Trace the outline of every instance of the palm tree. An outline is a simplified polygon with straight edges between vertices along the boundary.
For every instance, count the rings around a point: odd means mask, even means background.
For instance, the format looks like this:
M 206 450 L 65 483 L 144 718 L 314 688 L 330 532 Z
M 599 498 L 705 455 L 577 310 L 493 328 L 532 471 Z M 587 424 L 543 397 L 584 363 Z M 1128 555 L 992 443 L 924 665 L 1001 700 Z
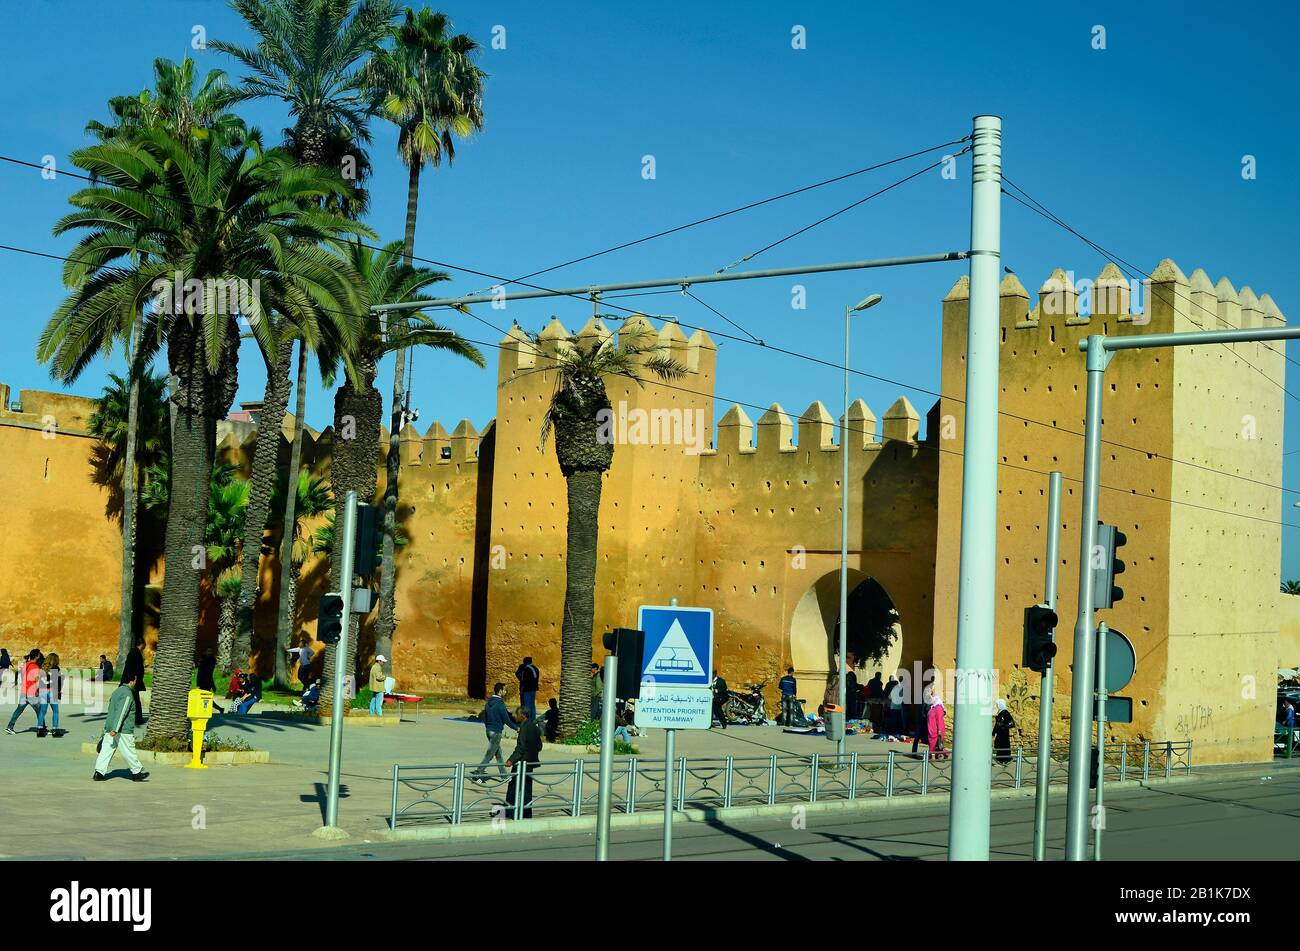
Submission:
M 365 75 L 365 61 L 380 47 L 398 10 L 390 0 L 232 0 L 231 4 L 258 37 L 257 46 L 249 47 L 222 41 L 211 42 L 211 47 L 231 55 L 250 70 L 238 93 L 239 99 L 272 98 L 284 100 L 295 125 L 287 132 L 295 155 L 308 165 L 323 165 L 331 138 L 341 129 L 359 146 L 369 141 L 368 120 L 376 107 L 374 90 Z
M 445 157 L 449 165 L 455 160 L 454 135 L 467 136 L 483 127 L 483 72 L 471 61 L 479 46 L 468 34 L 451 34 L 451 21 L 445 14 L 424 9 L 406 11 L 403 23 L 393 29 L 394 45 L 376 54 L 369 66 L 371 81 L 383 96 L 383 114 L 399 127 L 398 154 L 409 170 L 404 249 L 406 264 L 412 262 L 421 171 L 426 164 L 437 168 Z M 395 563 L 393 555 L 400 468 L 400 434 L 409 416 L 409 395 L 405 391 L 403 349 L 396 350 L 384 503 L 384 555 L 381 568 L 379 612 L 376 624 L 376 650 L 390 659 L 395 624 Z
M 1295 595 L 1300 595 L 1300 580 L 1289 580 L 1281 582 L 1281 592 L 1286 594 Z
M 610 337 L 598 340 L 570 337 L 545 364 L 511 379 L 519 379 L 531 372 L 553 372 L 556 380 L 540 434 L 543 447 L 553 432 L 556 456 L 566 481 L 568 499 L 565 601 L 562 625 L 559 728 L 562 735 L 570 736 L 588 719 L 591 699 L 590 669 L 594 618 L 594 595 L 598 534 L 598 520 L 603 474 L 611 467 L 615 445 L 600 435 L 600 417 L 612 409 L 604 381 L 606 377 L 623 377 L 644 385 L 646 374 L 666 383 L 682 378 L 687 369 L 658 349 L 654 335 L 647 331 L 626 334 L 620 346 Z
M 236 634 L 236 602 L 240 589 L 237 569 L 243 537 L 243 525 L 250 495 L 249 481 L 227 477 L 223 480 L 214 478 L 210 483 L 205 539 L 206 558 L 211 588 L 217 599 L 219 607 L 217 653 L 217 667 L 224 673 L 229 673 L 236 665 L 231 661 Z
M 132 368 L 128 379 L 113 373 L 88 421 L 88 431 L 99 439 L 95 452 L 96 480 L 121 486 L 121 515 L 123 545 L 119 635 L 117 662 L 120 666 L 134 643 L 136 608 L 140 588 L 136 566 L 139 532 L 137 523 L 138 473 L 164 462 L 170 453 L 170 430 L 166 403 L 166 379 L 143 368 L 139 374 Z M 138 338 L 132 352 L 140 350 Z M 136 321 L 135 334 L 139 333 L 140 322 Z M 136 361 L 129 359 L 129 365 L 133 368 Z
M 297 587 L 303 564 L 312 547 L 302 533 L 302 519 L 315 517 L 333 509 L 333 498 L 325 479 L 313 476 L 305 469 L 301 469 L 296 480 L 296 491 L 291 495 L 286 492 L 285 479 L 277 485 L 278 503 L 273 508 L 285 507 L 285 523 L 288 534 L 282 549 L 286 564 L 282 565 L 282 584 L 280 612 L 289 622 L 277 627 L 275 683 L 284 688 L 290 684 L 287 657 L 287 650 L 296 631 L 292 623 L 296 610 Z
M 166 344 L 169 366 L 177 381 L 170 398 L 176 411 L 172 443 L 171 489 L 165 540 L 165 581 L 148 740 L 180 738 L 186 734 L 185 699 L 191 677 L 200 596 L 199 575 L 190 568 L 192 550 L 202 547 L 217 421 L 225 415 L 236 392 L 239 337 L 236 316 L 243 317 L 264 349 L 273 346 L 266 314 L 281 313 L 303 318 L 316 307 L 356 311 L 356 289 L 321 245 L 356 230 L 355 222 L 318 207 L 320 198 L 348 190 L 338 174 L 297 166 L 285 152 L 262 150 L 256 132 L 235 143 L 216 133 L 186 143 L 166 129 L 149 129 L 125 142 L 109 141 L 74 152 L 71 160 L 98 180 L 70 197 L 76 210 L 57 222 L 53 233 L 84 232 L 65 268 L 65 284 L 72 289 L 42 332 L 37 353 L 56 378 L 69 385 L 141 316 L 146 300 L 153 299 L 142 333 L 141 364 Z
M 296 124 L 285 131 L 287 150 L 304 164 L 334 168 L 355 184 L 367 173 L 370 165 L 360 145 L 369 140 L 367 121 L 375 106 L 375 96 L 363 79 L 364 62 L 386 36 L 388 23 L 396 16 L 396 8 L 384 0 L 233 0 L 232 4 L 259 38 L 255 48 L 215 41 L 212 46 L 235 57 L 251 71 L 234 95 L 236 99 L 275 98 L 285 101 Z M 260 575 L 261 533 L 276 477 L 279 443 L 290 391 L 293 339 L 283 332 L 273 350 L 263 350 L 268 375 L 252 469 L 253 490 L 248 511 L 242 561 L 235 662 L 243 667 L 251 649 Z M 354 216 L 364 210 L 366 195 L 358 189 L 330 206 Z M 295 417 L 294 449 L 300 447 L 301 412 Z M 304 335 L 298 380 L 303 381 L 302 362 L 309 342 Z M 283 617 L 284 600 L 282 587 L 279 639 L 287 623 Z M 351 156 L 351 167 L 344 168 L 344 158 Z
M 154 61 L 155 88 L 142 90 L 137 96 L 117 96 L 108 101 L 114 119 L 110 125 L 91 120 L 85 130 L 102 141 L 128 141 L 144 129 L 169 128 L 182 142 L 204 138 L 211 131 L 232 141 L 245 135 L 243 120 L 229 111 L 235 99 L 222 70 L 211 70 L 196 87 L 195 61 L 187 57 L 178 64 L 162 57 Z M 134 605 L 136 546 L 136 476 L 134 466 L 126 466 L 121 474 L 123 535 L 122 578 L 117 663 L 120 667 L 135 641 Z M 139 360 L 143 320 L 132 320 L 127 355 L 131 385 L 126 414 L 125 458 L 134 458 L 140 398 L 139 382 L 146 365 Z
M 480 351 L 457 335 L 418 314 L 405 321 L 400 330 L 381 324 L 381 319 L 369 311 L 369 306 L 400 301 L 423 300 L 422 292 L 432 284 L 448 279 L 445 273 L 410 265 L 402 259 L 402 242 L 391 242 L 379 251 L 352 241 L 345 250 L 345 263 L 360 279 L 364 306 L 358 313 L 362 315 L 364 330 L 352 354 L 355 373 L 347 378 L 335 393 L 334 437 L 330 474 L 336 509 L 343 504 L 349 490 L 356 492 L 358 500 L 373 501 L 377 488 L 376 455 L 380 449 L 382 398 L 374 385 L 379 362 L 386 353 L 418 344 L 462 356 L 481 367 L 486 363 Z M 354 614 L 349 634 L 345 671 L 353 671 L 360 617 Z M 341 583 L 338 551 L 331 557 L 331 588 L 338 590 Z M 325 665 L 326 683 L 331 679 L 337 649 L 332 644 L 326 648 Z

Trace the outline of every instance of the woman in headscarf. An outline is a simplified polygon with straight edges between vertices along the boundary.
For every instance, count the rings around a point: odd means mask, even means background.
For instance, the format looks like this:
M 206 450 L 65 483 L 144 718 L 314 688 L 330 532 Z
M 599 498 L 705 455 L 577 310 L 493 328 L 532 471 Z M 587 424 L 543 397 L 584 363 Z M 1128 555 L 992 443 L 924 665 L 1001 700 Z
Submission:
M 997 710 L 992 730 L 994 750 L 998 764 L 1007 764 L 1011 758 L 1010 732 L 1015 726 L 1015 721 L 1008 709 L 1005 699 L 999 698 L 995 702 Z
M 938 690 L 934 690 L 931 695 L 929 708 L 927 716 L 927 724 L 930 741 L 932 758 L 947 758 L 947 753 L 943 751 L 943 743 L 945 735 L 946 714 L 941 697 Z

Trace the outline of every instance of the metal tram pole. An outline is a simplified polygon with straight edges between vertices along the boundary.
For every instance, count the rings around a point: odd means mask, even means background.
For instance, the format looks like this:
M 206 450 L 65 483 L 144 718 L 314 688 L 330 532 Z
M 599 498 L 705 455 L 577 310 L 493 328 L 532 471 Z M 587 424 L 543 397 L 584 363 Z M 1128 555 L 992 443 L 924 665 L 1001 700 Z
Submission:
M 673 767 L 675 752 L 675 729 L 665 729 L 665 770 L 664 787 L 665 793 L 663 839 L 663 862 L 671 861 L 672 856 L 673 792 L 673 784 L 674 772 Z M 671 607 L 676 607 L 680 604 L 677 598 L 672 597 L 669 602 Z
M 345 497 L 342 533 L 335 542 L 342 545 L 340 557 L 340 586 L 343 601 L 340 638 L 335 648 L 329 760 L 325 826 L 320 831 L 331 837 L 341 837 L 345 834 L 338 827 L 338 805 L 344 716 L 346 711 L 344 695 L 346 659 L 348 655 L 349 629 L 352 604 L 353 572 L 357 511 L 356 491 L 349 491 Z
M 606 861 L 608 857 L 612 788 L 613 737 L 616 699 L 617 657 L 612 654 L 605 657 L 601 720 L 601 750 L 599 764 L 599 780 L 596 861 Z
M 1051 734 L 1054 679 L 1054 667 L 1050 662 L 1040 681 L 1040 704 L 1034 823 L 1033 857 L 1035 861 L 1045 861 L 1046 824 L 1049 795 L 1051 763 Z M 1057 605 L 1060 528 L 1060 509 L 1062 474 L 1054 470 L 1049 477 L 1047 540 L 1045 564 L 1044 603 L 1055 612 Z
M 987 860 L 989 856 L 992 740 L 986 704 L 993 673 L 996 576 L 998 452 L 1001 117 L 979 115 L 974 119 L 972 172 L 969 310 L 967 339 L 963 469 L 956 657 L 956 687 L 948 845 L 948 858 L 955 860 Z
M 1088 782 L 1092 745 L 1092 698 L 1095 682 L 1094 578 L 1092 569 L 1093 551 L 1096 541 L 1104 373 L 1113 355 L 1105 349 L 1103 336 L 1095 335 L 1087 338 L 1087 384 L 1084 459 L 1080 528 L 1078 611 L 1073 640 L 1070 740 L 1065 856 L 1068 861 L 1086 861 L 1088 817 Z

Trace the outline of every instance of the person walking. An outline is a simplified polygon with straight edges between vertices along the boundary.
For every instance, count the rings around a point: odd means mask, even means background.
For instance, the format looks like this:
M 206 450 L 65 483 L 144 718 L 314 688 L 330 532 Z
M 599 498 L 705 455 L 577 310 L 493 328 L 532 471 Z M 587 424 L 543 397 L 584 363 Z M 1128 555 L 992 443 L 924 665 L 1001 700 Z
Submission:
M 504 700 L 506 685 L 498 681 L 493 688 L 493 693 L 485 705 L 482 716 L 488 742 L 488 747 L 481 761 L 471 774 L 471 780 L 481 783 L 491 760 L 495 758 L 502 778 L 508 775 L 504 757 L 501 751 L 501 740 L 505 728 L 518 729 Z
M 599 665 L 593 662 L 590 666 L 591 678 L 591 695 L 590 714 L 592 720 L 600 720 L 603 704 L 603 676 Z
M 62 692 L 63 680 L 58 653 L 52 652 L 45 660 L 41 671 L 38 695 L 40 703 L 38 711 L 38 737 L 45 737 L 51 731 L 56 738 L 60 738 L 67 732 L 60 729 L 59 704 Z M 52 728 L 48 732 L 46 726 L 46 714 L 52 709 Z
M 539 688 L 540 680 L 540 670 L 533 663 L 533 659 L 529 656 L 524 658 L 516 672 L 520 694 L 520 705 L 528 711 L 530 719 L 536 719 L 536 694 Z
M 109 700 L 104 723 L 104 732 L 101 738 L 92 780 L 99 782 L 108 779 L 106 772 L 116 751 L 120 749 L 131 773 L 131 779 L 138 782 L 146 780 L 149 774 L 145 771 L 136 753 L 134 733 L 134 713 L 132 709 L 138 702 L 135 678 L 125 676 Z
M 997 711 L 992 730 L 994 751 L 999 764 L 1007 764 L 1011 759 L 1011 752 L 1010 731 L 1016 726 L 1015 721 L 1008 709 L 1006 701 L 998 697 L 995 702 Z
M 508 768 L 523 777 L 523 787 L 522 818 L 532 818 L 533 785 L 531 773 L 539 764 L 542 741 L 542 736 L 535 717 L 521 704 L 515 711 L 514 720 L 518 725 L 516 746 L 506 764 Z M 507 796 L 507 817 L 514 818 L 518 779 L 510 781 Z
M 797 681 L 794 675 L 794 667 L 788 667 L 785 675 L 780 679 L 778 686 L 781 696 L 781 724 L 788 727 L 795 726 L 794 702 L 797 694 Z
M 921 743 L 929 747 L 931 743 L 929 731 L 928 710 L 931 697 L 929 687 L 923 691 L 921 704 L 913 704 L 914 734 L 911 753 L 916 754 Z
M 936 689 L 931 695 L 929 709 L 927 715 L 927 730 L 929 735 L 932 758 L 943 759 L 948 758 L 948 753 L 944 751 L 944 743 L 946 727 L 946 713 L 940 693 Z
M 18 703 L 9 720 L 5 732 L 10 735 L 16 735 L 15 725 L 24 710 L 30 706 L 39 719 L 39 693 L 41 677 L 41 667 L 44 659 L 39 649 L 33 648 L 21 664 L 18 673 Z
M 719 721 L 721 729 L 725 730 L 727 723 L 724 706 L 729 694 L 728 684 L 715 668 L 712 686 L 712 717 Z
M 136 726 L 142 725 L 144 721 L 142 710 L 142 695 L 145 673 L 143 655 L 144 640 L 142 636 L 137 635 L 133 646 L 124 660 L 122 674 L 120 683 L 133 682 L 135 694 L 134 713 Z
M 385 656 L 381 654 L 376 656 L 369 672 L 369 687 L 372 692 L 368 713 L 372 716 L 382 717 L 382 711 L 385 693 L 384 686 L 385 677 L 383 665 L 386 661 Z

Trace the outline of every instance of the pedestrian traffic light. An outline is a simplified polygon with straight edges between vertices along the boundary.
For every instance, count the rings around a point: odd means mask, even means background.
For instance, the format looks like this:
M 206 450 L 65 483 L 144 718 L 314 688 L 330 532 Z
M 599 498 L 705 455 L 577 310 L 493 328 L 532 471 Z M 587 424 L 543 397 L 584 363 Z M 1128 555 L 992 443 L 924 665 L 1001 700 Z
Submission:
M 1117 550 L 1126 544 L 1127 536 L 1114 526 L 1098 522 L 1096 540 L 1093 551 L 1094 601 L 1094 609 L 1102 609 L 1111 608 L 1115 602 L 1122 600 L 1124 595 L 1123 589 L 1114 584 L 1115 576 L 1125 572 L 1125 563 L 1117 557 Z
M 317 639 L 326 644 L 337 644 L 342 636 L 343 622 L 344 600 L 341 594 L 332 592 L 321 595 L 319 605 Z
M 604 634 L 603 641 L 605 648 L 615 656 L 618 660 L 615 688 L 615 696 L 620 699 L 635 699 L 639 697 L 645 634 L 642 630 L 619 628 Z
M 1054 631 L 1058 622 L 1058 617 L 1055 611 L 1045 605 L 1038 604 L 1026 608 L 1024 612 L 1024 633 L 1022 667 L 1044 673 L 1050 668 L 1057 649 L 1054 639 Z
M 383 517 L 381 508 L 371 505 L 357 505 L 353 571 L 355 575 L 370 577 L 382 564 L 382 535 Z

